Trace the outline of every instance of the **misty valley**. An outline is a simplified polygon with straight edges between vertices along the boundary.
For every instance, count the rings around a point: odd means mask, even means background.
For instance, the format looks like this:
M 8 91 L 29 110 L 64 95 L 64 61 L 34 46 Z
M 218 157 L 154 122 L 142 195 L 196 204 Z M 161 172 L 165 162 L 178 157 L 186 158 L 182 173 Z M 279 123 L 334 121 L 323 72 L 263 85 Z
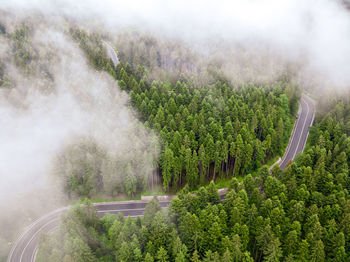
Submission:
M 134 4 L 117 1 L 35 1 L 0 1 L 0 196 L 0 261 L 15 262 L 142 262 L 150 262 L 321 261 L 350 261 L 350 33 L 350 14 L 346 2 L 325 0 L 312 4 L 301 0 L 225 1 L 217 3 L 192 1 L 175 3 L 157 0 L 147 1 L 136 0 Z

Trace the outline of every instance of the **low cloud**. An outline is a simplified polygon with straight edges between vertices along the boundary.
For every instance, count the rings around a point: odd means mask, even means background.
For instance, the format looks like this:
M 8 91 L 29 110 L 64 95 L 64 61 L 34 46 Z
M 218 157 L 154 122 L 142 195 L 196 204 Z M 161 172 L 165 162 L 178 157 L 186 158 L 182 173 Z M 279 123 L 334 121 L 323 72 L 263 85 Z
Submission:
M 29 10 L 37 10 L 59 16 L 63 15 L 98 26 L 104 25 L 110 32 L 116 32 L 122 28 L 134 27 L 172 38 L 182 39 L 199 49 L 216 49 L 223 41 L 231 46 L 239 46 L 244 48 L 246 52 L 256 55 L 256 48 L 260 49 L 259 56 L 262 60 L 265 53 L 270 53 L 283 59 L 283 63 L 277 63 L 276 67 L 283 66 L 287 63 L 294 63 L 300 71 L 300 78 L 305 85 L 315 84 L 343 88 L 349 86 L 350 80 L 350 37 L 350 18 L 349 11 L 344 8 L 341 1 L 323 0 L 306 1 L 300 0 L 288 0 L 284 1 L 272 0 L 252 0 L 248 1 L 240 0 L 226 0 L 218 2 L 209 0 L 199 1 L 169 1 L 155 0 L 147 1 L 137 0 L 133 2 L 105 0 L 70 1 L 66 0 L 48 1 L 32 0 L 28 1 L 14 0 L 3 4 L 4 8 L 25 12 Z M 263 72 L 264 64 L 258 69 Z
M 115 80 L 107 72 L 98 72 L 90 66 L 82 51 L 67 33 L 67 26 L 57 20 L 37 18 L 19 20 L 9 13 L 5 25 L 9 34 L 13 35 L 17 29 L 26 27 L 29 32 L 28 40 L 21 41 L 27 43 L 23 50 L 29 50 L 30 61 L 22 67 L 16 64 L 16 55 L 12 47 L 16 44 L 11 37 L 1 36 L 0 44 L 5 48 L 0 57 L 5 66 L 5 73 L 11 83 L 11 87 L 0 89 L 0 197 L 0 207 L 2 211 L 0 218 L 1 230 L 0 243 L 5 243 L 13 239 L 21 228 L 40 215 L 59 206 L 67 204 L 61 183 L 60 174 L 55 173 L 58 158 L 64 154 L 66 148 L 87 139 L 100 147 L 111 157 L 138 162 L 143 168 L 138 174 L 146 177 L 152 174 L 154 162 L 157 158 L 157 150 L 149 145 L 157 145 L 157 139 L 145 129 L 138 120 L 135 112 L 130 108 L 128 95 L 120 90 Z M 108 183 L 118 182 L 117 168 L 109 171 Z M 6 24 L 14 24 L 13 29 Z
M 135 29 L 145 33 L 149 32 L 168 43 L 184 42 L 186 46 L 186 52 L 178 52 L 178 57 L 193 55 L 190 66 L 200 74 L 208 69 L 211 63 L 218 65 L 226 77 L 234 83 L 250 81 L 266 82 L 277 78 L 288 69 L 292 70 L 298 83 L 306 88 L 345 89 L 350 86 L 350 14 L 339 1 L 323 0 L 306 1 L 302 0 L 258 0 L 190 1 L 138 0 L 132 1 L 98 0 L 71 1 L 67 0 L 0 0 L 0 23 L 5 25 L 7 33 L 12 34 L 17 27 L 28 21 L 31 26 L 31 41 L 27 43 L 33 54 L 32 61 L 24 68 L 20 68 L 14 59 L 13 44 L 4 34 L 0 33 L 0 58 L 12 88 L 0 89 L 0 191 L 2 214 L 0 221 L 6 230 L 2 230 L 1 242 L 13 238 L 16 233 L 9 225 L 17 226 L 28 224 L 28 219 L 61 204 L 60 189 L 48 179 L 56 156 L 78 137 L 90 137 L 110 153 L 116 155 L 139 149 L 143 151 L 149 147 L 153 137 L 140 125 L 135 114 L 128 106 L 128 96 L 120 91 L 116 83 L 107 73 L 97 72 L 89 66 L 86 58 L 76 44 L 66 34 L 68 21 L 74 21 L 88 29 L 100 31 L 115 43 L 124 45 L 118 36 L 123 30 Z M 9 223 L 9 219 L 17 216 L 19 223 Z M 181 48 L 168 45 L 166 51 Z M 194 60 L 199 68 L 191 65 Z

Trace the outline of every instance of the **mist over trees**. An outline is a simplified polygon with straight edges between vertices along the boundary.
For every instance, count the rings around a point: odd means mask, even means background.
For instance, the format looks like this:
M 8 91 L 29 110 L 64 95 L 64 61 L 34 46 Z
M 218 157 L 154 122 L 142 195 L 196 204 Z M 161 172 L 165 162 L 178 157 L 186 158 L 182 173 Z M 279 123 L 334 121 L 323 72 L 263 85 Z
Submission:
M 185 187 L 171 203 L 168 211 L 161 211 L 157 200 L 152 200 L 147 207 L 143 218 L 125 218 L 121 215 L 108 215 L 99 220 L 90 207 L 75 207 L 64 220 L 59 231 L 49 236 L 44 236 L 39 250 L 38 261 L 55 261 L 88 259 L 84 261 L 348 261 L 350 249 L 350 182 L 348 174 L 350 148 L 349 129 L 346 124 L 350 105 L 344 101 L 338 101 L 327 115 L 320 116 L 318 122 L 311 130 L 309 147 L 284 171 L 276 168 L 269 172 L 267 166 L 261 167 L 255 176 L 247 175 L 239 182 L 236 177 L 232 179 L 225 200 L 221 202 L 213 182 L 209 186 L 200 188 L 194 195 Z M 72 243 L 77 243 L 63 247 L 63 243 Z M 54 245 L 62 248 L 52 249 Z
M 140 191 L 147 186 L 149 177 L 153 176 L 154 163 L 158 157 L 159 149 L 158 140 L 152 131 L 146 129 L 128 105 L 128 95 L 120 91 L 115 80 L 105 72 L 97 71 L 91 66 L 81 50 L 59 19 L 30 14 L 25 17 L 2 11 L 0 20 L 3 27 L 0 36 L 0 122 L 2 127 L 0 131 L 0 187 L 1 207 L 0 261 L 5 260 L 11 246 L 22 230 L 40 216 L 60 206 L 67 205 L 81 196 L 86 197 L 101 195 L 115 196 L 121 194 L 133 196 L 135 191 Z M 67 184 L 74 187 L 76 192 L 69 192 Z
M 156 18 L 168 29 L 176 26 L 180 29 L 168 34 L 151 24 L 133 28 L 116 26 L 115 18 L 124 23 L 123 11 L 135 8 L 126 5 L 115 11 L 119 1 L 109 1 L 110 10 L 92 1 L 16 1 L 3 1 L 0 11 L 0 197 L 0 261 L 4 261 L 15 239 L 24 228 L 41 215 L 57 207 L 78 202 L 63 217 L 58 230 L 41 236 L 36 261 L 124 261 L 226 261 L 350 261 L 350 182 L 349 177 L 350 151 L 350 101 L 343 89 L 349 86 L 349 38 L 350 20 L 338 2 L 323 0 L 316 4 L 299 1 L 269 1 L 259 1 L 258 8 L 252 9 L 250 1 L 236 1 L 238 6 L 218 17 L 217 10 L 224 11 L 225 4 L 209 7 L 211 23 L 196 22 L 208 7 L 205 1 L 194 8 L 189 8 L 193 3 L 175 2 L 179 10 Z M 295 122 L 300 96 L 307 89 L 318 101 L 318 114 L 310 131 L 306 149 L 283 171 L 276 167 L 270 171 L 268 166 L 283 154 Z M 154 190 L 178 195 L 164 211 L 155 198 L 150 203 L 141 219 L 108 214 L 100 219 L 89 200 L 79 203 L 77 199 L 135 199 Z M 107 54 L 103 41 L 107 41 L 116 49 L 120 63 L 115 67 Z M 220 200 L 215 182 L 223 182 L 230 187 L 224 200 Z M 169 26 L 175 16 L 177 21 L 182 14 L 185 19 Z M 161 14 L 158 9 L 146 13 L 146 18 L 155 13 Z M 245 15 L 238 14 L 247 7 L 251 10 Z M 83 9 L 62 10 L 81 5 Z M 44 5 L 36 10 L 31 5 Z M 84 10 L 93 3 L 93 10 Z M 318 92 L 327 86 L 328 92 Z M 136 6 L 145 7 L 140 0 Z
M 121 89 L 130 92 L 130 102 L 138 110 L 140 118 L 146 126 L 158 132 L 162 142 L 162 152 L 158 165 L 158 169 L 163 179 L 163 186 L 166 191 L 170 187 L 179 188 L 188 183 L 192 188 L 218 177 L 229 177 L 246 174 L 258 168 L 276 155 L 281 155 L 288 140 L 297 108 L 298 91 L 287 79 L 282 79 L 269 86 L 263 86 L 247 84 L 233 90 L 224 79 L 218 77 L 213 84 L 199 87 L 191 81 L 191 76 L 173 84 L 167 81 L 149 81 L 147 72 L 152 71 L 154 67 L 143 65 L 135 65 L 131 57 L 132 66 L 128 61 L 120 63 L 113 69 L 110 61 L 100 64 L 99 49 L 90 48 L 86 43 L 95 39 L 94 33 L 90 35 L 78 29 L 72 31 L 74 36 L 79 42 L 93 64 L 98 68 L 108 70 L 116 78 Z M 154 61 L 158 59 L 149 57 L 147 61 Z M 216 69 L 216 75 L 220 76 L 220 70 Z M 135 45 L 136 52 L 128 51 L 133 54 L 139 52 Z M 125 61 L 125 57 L 121 56 L 120 60 Z
M 315 126 L 311 128 L 308 147 L 285 171 L 275 168 L 270 172 L 264 164 L 270 158 L 281 153 L 284 149 L 297 108 L 298 94 L 288 82 L 278 82 L 274 85 L 261 88 L 252 84 L 235 89 L 228 88 L 227 83 L 218 80 L 214 85 L 199 88 L 185 80 L 179 81 L 174 85 L 165 81 L 148 82 L 144 76 L 149 68 L 133 67 L 127 62 L 120 64 L 114 69 L 104 65 L 118 81 L 121 88 L 130 92 L 130 103 L 138 109 L 139 115 L 146 127 L 157 130 L 162 142 L 162 151 L 159 162 L 159 171 L 162 175 L 164 188 L 186 186 L 172 202 L 168 211 L 161 211 L 156 199 L 150 203 L 143 218 L 134 219 L 108 215 L 101 219 L 93 218 L 93 224 L 85 235 L 75 231 L 69 225 L 80 224 L 86 219 L 75 215 L 68 216 L 58 232 L 51 236 L 44 236 L 38 259 L 50 258 L 54 261 L 66 258 L 75 260 L 82 258 L 68 248 L 56 253 L 52 252 L 52 246 L 76 239 L 82 247 L 75 246 L 73 250 L 84 250 L 84 259 L 109 261 L 347 261 L 349 252 L 349 189 L 350 183 L 348 173 L 350 147 L 348 118 L 349 102 L 344 98 L 328 105 L 329 113 L 318 115 Z M 220 200 L 213 182 L 207 187 L 202 187 L 194 194 L 189 191 L 206 180 L 233 176 L 224 202 Z M 260 142 L 263 149 L 260 155 L 255 145 Z M 204 153 L 213 148 L 212 155 Z M 75 223 L 66 223 L 73 218 Z M 248 174 L 256 170 L 255 175 Z M 243 179 L 236 179 L 244 174 Z

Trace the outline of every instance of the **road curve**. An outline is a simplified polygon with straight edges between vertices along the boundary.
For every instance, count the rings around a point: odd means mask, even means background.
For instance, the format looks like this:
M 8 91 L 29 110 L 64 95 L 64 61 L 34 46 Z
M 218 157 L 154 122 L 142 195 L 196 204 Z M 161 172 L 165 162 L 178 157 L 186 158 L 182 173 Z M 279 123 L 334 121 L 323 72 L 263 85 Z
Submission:
M 114 65 L 114 67 L 115 65 L 116 67 L 119 62 L 119 60 L 115 51 L 113 47 L 105 41 L 103 39 L 102 42 L 104 46 L 105 46 L 107 50 L 107 54 L 108 56 L 112 61 Z
M 8 257 L 8 262 L 34 262 L 36 252 L 39 238 L 41 233 L 47 233 L 56 229 L 59 223 L 61 215 L 65 213 L 68 209 L 68 206 L 54 211 L 36 220 L 18 239 L 13 246 Z M 293 160 L 298 153 L 303 151 L 306 143 L 309 132 L 308 129 L 313 123 L 315 112 L 315 106 L 313 101 L 308 96 L 303 95 L 300 102 L 301 109 L 286 151 L 281 161 L 280 166 L 283 170 L 287 166 L 290 161 Z M 107 213 L 117 214 L 119 211 L 125 216 L 137 217 L 142 215 L 148 202 L 146 201 L 124 201 L 122 202 L 98 203 L 94 204 L 100 217 L 104 216 Z M 169 205 L 170 201 L 160 201 L 161 208 L 165 208 Z
M 287 148 L 285 153 L 280 163 L 280 168 L 285 169 L 288 165 L 296 156 L 296 155 L 304 150 L 309 133 L 309 127 L 312 126 L 315 114 L 315 105 L 313 100 L 309 97 L 305 95 L 302 95 L 300 103 L 300 112 Z
M 66 207 L 54 211 L 40 218 L 33 223 L 28 228 L 19 238 L 15 243 L 12 248 L 8 257 L 8 262 L 34 262 L 35 256 L 37 250 L 38 242 L 39 238 L 42 233 L 49 233 L 57 228 L 60 220 L 61 215 L 65 213 L 69 209 Z M 122 202 L 98 203 L 94 204 L 100 217 L 102 217 L 108 213 L 116 214 L 120 212 L 125 216 L 129 216 L 133 217 L 142 216 L 144 211 L 145 211 L 145 207 L 148 202 L 146 201 L 124 201 Z M 170 201 L 158 201 L 163 209 L 169 205 Z
M 58 226 L 61 215 L 67 211 L 69 207 L 66 207 L 52 212 L 40 218 L 30 225 L 28 229 L 20 236 L 13 246 L 8 257 L 8 262 L 30 262 L 34 261 L 38 243 L 38 240 L 41 233 L 47 233 L 52 231 Z M 147 201 L 124 201 L 126 202 L 102 203 L 94 204 L 100 217 L 104 216 L 107 213 L 117 214 L 115 213 L 121 212 L 125 216 L 129 216 L 133 217 L 142 216 L 143 212 L 144 212 Z M 115 51 L 112 46 L 105 41 L 102 40 L 103 45 L 106 47 L 108 56 L 112 61 L 115 66 L 120 62 Z M 166 207 L 171 201 L 160 201 L 161 207 Z
M 59 223 L 61 215 L 65 213 L 68 209 L 68 206 L 54 211 L 40 218 L 33 223 L 28 228 L 18 239 L 13 246 L 8 257 L 8 262 L 34 262 L 39 238 L 41 233 L 47 233 L 56 229 Z M 314 102 L 310 98 L 305 95 L 303 95 L 301 99 L 301 111 L 291 137 L 290 142 L 282 159 L 280 165 L 283 170 L 286 167 L 290 160 L 293 160 L 296 155 L 304 149 L 308 135 L 308 128 L 312 125 L 315 112 Z M 116 214 L 120 212 L 125 216 L 137 217 L 142 215 L 148 202 L 146 201 L 125 201 L 123 202 L 99 203 L 94 204 L 100 217 L 104 216 L 107 213 Z M 115 66 L 120 62 L 112 46 L 110 46 L 107 42 L 103 41 L 103 43 L 107 49 L 107 54 L 112 60 Z M 169 205 L 170 201 L 158 201 L 163 209 Z M 224 198 L 224 193 L 220 198 Z

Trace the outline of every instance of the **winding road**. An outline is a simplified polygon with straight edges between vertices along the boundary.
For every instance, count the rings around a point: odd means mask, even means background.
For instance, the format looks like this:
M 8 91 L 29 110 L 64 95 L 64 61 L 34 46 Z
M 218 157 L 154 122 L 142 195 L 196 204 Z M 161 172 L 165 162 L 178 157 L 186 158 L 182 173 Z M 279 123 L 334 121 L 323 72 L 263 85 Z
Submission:
M 8 258 L 8 262 L 34 262 L 39 238 L 41 233 L 49 233 L 57 228 L 61 215 L 69 209 L 66 207 L 52 212 L 36 220 L 18 239 L 13 246 Z M 308 135 L 308 129 L 312 124 L 314 119 L 315 109 L 314 103 L 310 98 L 305 95 L 302 96 L 300 103 L 300 112 L 298 116 L 298 119 L 293 130 L 291 138 L 284 157 L 281 162 L 280 166 L 283 170 L 295 156 L 304 149 Z M 104 216 L 107 213 L 111 213 L 116 214 L 120 212 L 125 216 L 129 216 L 133 217 L 142 216 L 148 201 L 126 201 L 122 202 L 98 203 L 94 204 L 100 217 Z M 171 200 L 167 201 L 160 201 L 161 208 L 164 208 L 168 206 Z
M 48 233 L 54 231 L 58 226 L 62 214 L 67 211 L 69 207 L 65 207 L 54 211 L 40 218 L 30 225 L 27 229 L 16 241 L 13 246 L 8 257 L 8 262 L 34 262 L 39 238 L 42 233 Z M 300 102 L 301 108 L 299 116 L 292 133 L 291 139 L 280 165 L 283 170 L 295 156 L 304 149 L 308 135 L 308 128 L 312 125 L 315 112 L 314 102 L 310 98 L 305 95 L 303 95 Z M 100 217 L 104 216 L 107 213 L 111 213 L 116 214 L 120 212 L 125 216 L 137 217 L 142 215 L 145 210 L 145 207 L 148 201 L 126 201 L 122 202 L 98 203 L 94 204 Z M 108 43 L 103 42 L 107 49 L 108 55 L 112 60 L 115 66 L 118 62 L 118 59 L 114 50 Z M 159 201 L 162 208 L 168 207 L 170 200 L 168 201 Z M 220 197 L 225 197 L 222 193 Z
M 280 168 L 285 169 L 288 165 L 294 159 L 296 155 L 304 150 L 305 146 L 309 133 L 309 127 L 313 124 L 315 113 L 315 105 L 312 99 L 306 95 L 302 95 L 300 103 L 300 113 L 298 114 L 298 118 L 294 127 L 288 146 L 282 159 L 280 163 Z
M 113 47 L 105 41 L 102 40 L 103 45 L 105 46 L 107 50 L 107 54 L 112 61 L 114 65 L 114 67 L 115 65 L 116 67 L 119 62 L 119 60 L 115 51 Z
M 38 244 L 39 238 L 42 233 L 48 233 L 54 231 L 58 227 L 61 215 L 68 210 L 69 206 L 61 209 L 56 210 L 42 217 L 37 220 L 21 235 L 13 246 L 8 258 L 8 262 L 34 262 Z M 120 212 L 125 216 L 137 217 L 142 215 L 145 210 L 145 207 L 148 201 L 125 201 L 121 202 L 99 203 L 94 204 L 100 217 L 101 217 L 108 213 L 116 214 Z M 170 200 L 168 201 L 159 201 L 162 208 L 168 207 Z

